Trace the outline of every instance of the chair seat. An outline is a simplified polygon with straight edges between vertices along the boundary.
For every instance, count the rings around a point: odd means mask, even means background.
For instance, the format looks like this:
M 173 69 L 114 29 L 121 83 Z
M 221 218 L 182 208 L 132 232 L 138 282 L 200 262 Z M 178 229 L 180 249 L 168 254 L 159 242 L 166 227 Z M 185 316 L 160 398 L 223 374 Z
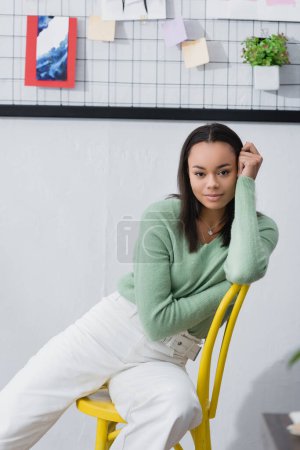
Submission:
M 108 390 L 105 386 L 98 391 L 88 396 L 78 399 L 76 403 L 78 409 L 82 412 L 92 416 L 119 423 L 127 423 L 118 413 L 116 409 L 109 396 Z

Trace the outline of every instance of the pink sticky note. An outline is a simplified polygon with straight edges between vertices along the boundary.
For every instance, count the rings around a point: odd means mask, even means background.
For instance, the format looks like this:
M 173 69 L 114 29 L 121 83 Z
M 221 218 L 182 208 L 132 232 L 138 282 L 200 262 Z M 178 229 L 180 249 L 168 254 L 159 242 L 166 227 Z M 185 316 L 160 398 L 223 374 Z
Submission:
M 295 4 L 295 0 L 266 0 L 267 5 L 273 6 L 274 5 L 288 5 Z
M 172 20 L 168 21 L 165 22 L 162 27 L 162 30 L 166 45 L 168 47 L 174 46 L 186 40 L 187 36 L 185 28 L 183 18 L 179 17 Z

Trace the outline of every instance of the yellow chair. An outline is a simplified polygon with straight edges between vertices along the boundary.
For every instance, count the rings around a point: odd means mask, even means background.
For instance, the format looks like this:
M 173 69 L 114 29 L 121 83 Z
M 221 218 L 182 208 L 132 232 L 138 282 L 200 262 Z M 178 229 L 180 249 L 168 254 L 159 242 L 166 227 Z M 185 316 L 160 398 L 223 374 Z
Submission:
M 245 297 L 250 285 L 242 285 L 233 284 L 223 298 L 216 312 L 202 350 L 198 374 L 197 387 L 197 393 L 202 408 L 203 418 L 201 424 L 190 432 L 192 436 L 196 450 L 211 450 L 210 427 L 209 420 L 215 417 L 222 378 L 228 350 L 233 331 L 237 318 Z M 77 400 L 76 404 L 79 410 L 84 413 L 97 418 L 97 426 L 95 450 L 108 450 L 116 437 L 123 429 L 116 430 L 117 424 L 126 422 L 118 413 L 110 399 L 108 394 L 107 385 L 105 385 L 95 394 L 100 397 L 96 399 L 85 397 Z M 217 365 L 211 399 L 209 398 L 210 394 L 210 373 L 212 353 L 219 330 L 228 307 L 236 295 L 237 297 L 235 302 L 224 332 Z M 179 443 L 174 446 L 174 450 L 184 450 Z

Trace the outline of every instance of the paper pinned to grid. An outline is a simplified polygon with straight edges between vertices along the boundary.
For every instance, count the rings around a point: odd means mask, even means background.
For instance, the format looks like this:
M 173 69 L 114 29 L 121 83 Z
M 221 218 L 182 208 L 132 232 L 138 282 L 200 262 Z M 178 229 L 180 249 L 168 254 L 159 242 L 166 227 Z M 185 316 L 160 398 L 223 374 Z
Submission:
M 144 0 L 123 0 L 101 0 L 102 16 L 104 20 L 137 20 L 160 19 L 166 19 L 166 0 L 146 0 L 146 4 Z
M 162 26 L 162 32 L 164 37 L 165 43 L 167 47 L 171 47 L 176 45 L 186 40 L 187 39 L 187 35 L 183 19 L 182 17 L 178 17 L 174 19 L 166 21 Z
M 209 57 L 206 39 L 204 37 L 194 41 L 186 41 L 181 44 L 182 48 L 184 61 L 187 68 L 191 68 L 206 64 L 209 62 Z
M 92 40 L 109 41 L 114 41 L 115 35 L 115 20 L 102 20 L 101 16 L 90 16 L 88 19 L 87 38 Z

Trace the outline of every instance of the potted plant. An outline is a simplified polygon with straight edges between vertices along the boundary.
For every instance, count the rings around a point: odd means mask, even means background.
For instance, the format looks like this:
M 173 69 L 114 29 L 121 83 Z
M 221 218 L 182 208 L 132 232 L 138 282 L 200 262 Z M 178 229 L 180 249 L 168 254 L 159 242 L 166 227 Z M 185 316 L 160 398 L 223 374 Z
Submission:
M 287 428 L 291 434 L 295 435 L 300 436 L 300 428 L 299 411 L 291 413 L 290 412 L 290 416 L 294 416 L 295 417 L 291 417 L 293 422 L 293 423 L 287 426 Z M 288 362 L 288 367 L 289 367 L 293 366 L 296 362 L 299 362 L 300 358 L 300 348 L 295 352 L 293 353 Z
M 255 89 L 272 90 L 279 90 L 279 67 L 285 64 L 290 64 L 289 57 L 286 45 L 287 39 L 285 35 L 282 33 L 280 34 L 273 34 L 267 37 L 258 37 L 254 36 L 246 38 L 242 43 L 244 46 L 242 50 L 242 56 L 244 59 L 243 63 L 248 63 L 253 66 L 254 80 L 254 85 Z
M 300 349 L 298 349 L 291 357 L 288 362 L 288 366 L 290 367 L 295 363 L 300 360 Z

